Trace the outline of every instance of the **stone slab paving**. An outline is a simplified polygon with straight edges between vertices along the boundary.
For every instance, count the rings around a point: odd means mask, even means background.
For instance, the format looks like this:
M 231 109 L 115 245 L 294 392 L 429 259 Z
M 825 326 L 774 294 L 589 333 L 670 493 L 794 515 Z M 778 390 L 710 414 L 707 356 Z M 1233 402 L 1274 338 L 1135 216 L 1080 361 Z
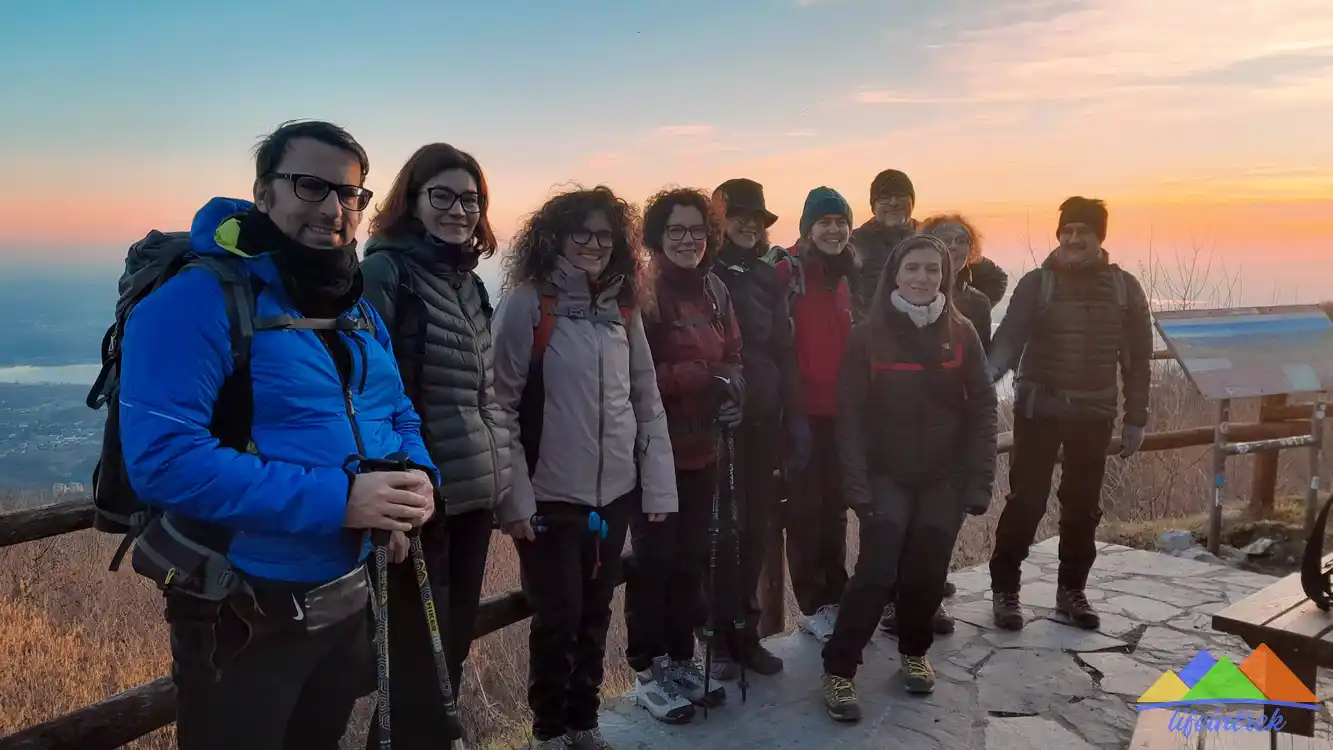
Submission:
M 785 661 L 785 672 L 775 677 L 754 676 L 745 706 L 734 683 L 727 683 L 728 704 L 677 728 L 658 723 L 626 696 L 610 704 L 602 714 L 603 733 L 620 750 L 734 749 L 931 748 L 999 750 L 1014 748 L 1125 748 L 1138 716 L 1132 704 L 1165 670 L 1183 668 L 1203 647 L 1239 662 L 1250 650 L 1240 639 L 1210 630 L 1211 614 L 1278 580 L 1274 577 L 1102 543 L 1088 592 L 1103 617 L 1100 632 L 1087 632 L 1055 620 L 1054 608 L 1058 537 L 1034 546 L 1025 569 L 1023 597 L 1029 623 L 1016 634 L 994 629 L 990 614 L 989 575 L 984 565 L 950 575 L 960 592 L 948 605 L 958 620 L 957 633 L 937 638 L 930 655 L 939 677 L 935 694 L 922 698 L 903 693 L 895 639 L 879 632 L 866 651 L 857 684 L 864 717 L 858 724 L 837 724 L 827 716 L 822 703 L 820 645 L 802 631 L 771 637 L 765 644 Z M 1326 707 L 1317 734 L 1333 735 Z M 1332 680 L 1320 693 L 1333 697 Z

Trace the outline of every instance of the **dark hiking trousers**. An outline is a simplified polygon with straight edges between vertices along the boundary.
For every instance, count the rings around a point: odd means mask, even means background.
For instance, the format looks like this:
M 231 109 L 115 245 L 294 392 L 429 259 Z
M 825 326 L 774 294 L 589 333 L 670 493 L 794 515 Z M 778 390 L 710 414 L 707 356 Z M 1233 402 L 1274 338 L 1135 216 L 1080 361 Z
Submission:
M 990 563 L 992 590 L 1018 593 L 1021 585 L 1021 564 L 1027 557 L 1037 529 L 1045 513 L 1052 482 L 1052 475 L 1060 447 L 1064 450 L 1061 482 L 1057 494 L 1060 506 L 1058 586 L 1083 590 L 1096 557 L 1095 534 L 1102 516 L 1100 500 L 1107 452 L 1113 429 L 1113 420 L 1034 419 L 1016 415 L 1014 426 L 1014 450 L 1010 473 L 1011 490 L 997 526 L 995 547 Z
M 182 750 L 337 750 L 356 700 L 376 689 L 370 607 L 316 634 L 307 633 L 291 619 L 293 607 L 260 599 L 267 616 L 258 613 L 249 599 L 223 605 L 177 596 L 167 596 L 166 613 L 171 639 L 173 680 L 176 687 L 176 747 Z
M 402 563 L 390 565 L 388 579 L 391 716 L 391 738 L 394 749 L 438 748 L 447 726 L 429 633 L 411 557 Z M 462 672 L 471 644 L 493 526 L 493 514 L 487 509 L 446 517 L 442 526 L 422 535 L 422 545 L 436 604 L 445 608 L 440 621 L 448 670 L 455 699 L 461 701 Z M 378 747 L 378 734 L 372 729 L 367 738 L 367 749 Z M 370 726 L 378 726 L 378 710 Z
M 933 616 L 941 601 L 956 538 L 964 520 L 963 501 L 949 478 L 923 487 L 906 486 L 884 475 L 870 476 L 872 500 L 868 508 L 860 509 L 860 551 L 854 572 L 843 595 L 833 635 L 822 651 L 825 672 L 853 680 L 865 646 L 870 642 L 896 581 L 898 585 L 898 630 L 899 652 L 905 656 L 924 656 L 934 641 Z
M 628 640 L 627 661 L 636 672 L 648 669 L 653 659 L 664 654 L 677 661 L 691 660 L 695 650 L 694 628 L 704 624 L 703 587 L 708 560 L 711 507 L 717 476 L 716 465 L 705 469 L 676 472 L 679 512 L 666 515 L 665 521 L 650 523 L 645 515 L 636 511 L 630 521 L 633 556 L 626 568 L 625 613 Z
M 787 560 L 793 591 L 802 614 L 810 616 L 823 606 L 839 604 L 848 580 L 846 565 L 847 510 L 841 487 L 841 471 L 834 434 L 834 420 L 830 418 L 811 418 L 810 423 L 813 444 L 809 465 L 794 478 L 792 490 L 787 500 Z
M 739 576 L 735 584 L 739 586 L 739 594 L 731 586 L 719 587 L 722 596 L 739 596 L 739 604 L 735 605 L 724 599 L 718 601 L 719 611 L 734 612 L 737 605 L 742 609 L 745 622 L 742 647 L 749 648 L 759 644 L 758 629 L 760 609 L 757 593 L 767 545 L 776 523 L 780 505 L 775 474 L 777 470 L 784 432 L 779 421 L 747 417 L 735 432 L 737 491 L 739 507 L 740 561 Z M 724 465 L 718 481 L 726 481 Z M 730 528 L 729 523 L 723 523 L 724 528 Z
M 599 508 L 558 502 L 538 502 L 534 523 L 535 541 L 515 540 L 520 559 L 523 590 L 534 610 L 529 635 L 530 657 L 527 701 L 533 713 L 533 735 L 539 740 L 553 739 L 569 732 L 592 729 L 598 726 L 599 692 L 604 677 L 603 664 L 613 594 L 621 576 L 621 557 L 627 532 L 629 514 L 639 508 L 633 492 Z M 595 510 L 608 525 L 608 537 L 603 540 L 589 531 L 587 525 L 590 512 Z

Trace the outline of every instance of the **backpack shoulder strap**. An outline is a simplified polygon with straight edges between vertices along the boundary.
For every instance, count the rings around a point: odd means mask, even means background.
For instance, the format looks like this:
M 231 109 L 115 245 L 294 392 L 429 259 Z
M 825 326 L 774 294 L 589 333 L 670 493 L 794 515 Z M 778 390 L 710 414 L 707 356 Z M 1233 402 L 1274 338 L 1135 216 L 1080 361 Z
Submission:
M 248 273 L 240 259 L 205 256 L 191 261 L 188 265 L 204 268 L 214 274 L 222 286 L 229 325 L 234 372 L 239 372 L 248 367 L 250 345 L 255 329 L 255 309 L 258 293 L 262 287 L 262 281 Z
M 555 294 L 542 293 L 539 300 L 539 321 L 534 329 L 533 346 L 531 358 L 534 362 L 540 360 L 546 348 L 553 333 L 557 318 L 556 310 L 558 299 Z
M 470 272 L 477 290 L 480 300 L 481 306 L 488 319 L 493 318 L 494 310 L 490 298 L 489 292 L 482 278 L 474 271 Z
M 1040 277 L 1040 283 L 1038 303 L 1038 312 L 1043 313 L 1047 310 L 1053 298 L 1054 293 L 1055 275 L 1051 269 L 1043 267 L 1039 269 Z
M 789 266 L 788 281 L 786 293 L 789 307 L 794 303 L 796 299 L 804 295 L 806 290 L 803 264 L 795 254 L 787 254 L 786 259 Z
M 1111 264 L 1110 268 L 1112 272 L 1112 279 L 1115 291 L 1117 302 L 1122 311 L 1127 311 L 1129 307 L 1127 289 L 1125 279 L 1125 272 L 1116 264 Z

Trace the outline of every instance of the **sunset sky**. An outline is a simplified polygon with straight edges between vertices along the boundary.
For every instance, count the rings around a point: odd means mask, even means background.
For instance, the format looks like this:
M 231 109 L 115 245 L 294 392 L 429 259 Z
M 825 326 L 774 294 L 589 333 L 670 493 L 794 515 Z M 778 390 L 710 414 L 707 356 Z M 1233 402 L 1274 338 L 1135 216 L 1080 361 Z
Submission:
M 367 147 L 373 164 L 367 185 L 382 196 L 407 155 L 424 142 L 444 140 L 478 156 L 493 189 L 492 219 L 502 237 L 565 182 L 606 183 L 637 203 L 668 182 L 711 189 L 726 178 L 744 176 L 762 181 L 779 222 L 773 240 L 791 242 L 806 191 L 824 183 L 846 194 L 859 222 L 869 217 L 868 186 L 877 170 L 899 167 L 915 180 L 919 215 L 957 209 L 974 218 L 987 236 L 987 252 L 1015 273 L 1052 246 L 1057 204 L 1071 194 L 1101 197 L 1111 206 L 1109 250 L 1132 270 L 1153 251 L 1174 269 L 1179 255 L 1199 250 L 1218 275 L 1239 275 L 1249 304 L 1333 298 L 1333 107 L 1333 17 L 1326 0 L 946 0 L 927 4 L 894 0 L 602 0 L 455 2 L 272 2 L 132 2 L 16 2 L 0 27 L 0 113 L 5 126 L 0 149 L 0 264 L 113 263 L 150 228 L 181 229 L 210 195 L 250 196 L 255 140 L 285 119 L 314 117 L 342 123 Z

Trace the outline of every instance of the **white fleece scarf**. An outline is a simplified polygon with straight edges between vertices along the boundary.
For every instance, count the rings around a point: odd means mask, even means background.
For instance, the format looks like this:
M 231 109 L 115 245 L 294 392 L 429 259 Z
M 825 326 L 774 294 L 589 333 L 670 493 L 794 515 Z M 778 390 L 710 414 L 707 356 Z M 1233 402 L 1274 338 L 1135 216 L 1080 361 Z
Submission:
M 916 305 L 908 301 L 895 289 L 891 294 L 891 302 L 896 309 L 907 315 L 912 322 L 920 329 L 937 321 L 944 310 L 946 298 L 942 292 L 938 293 L 934 300 L 926 305 Z

